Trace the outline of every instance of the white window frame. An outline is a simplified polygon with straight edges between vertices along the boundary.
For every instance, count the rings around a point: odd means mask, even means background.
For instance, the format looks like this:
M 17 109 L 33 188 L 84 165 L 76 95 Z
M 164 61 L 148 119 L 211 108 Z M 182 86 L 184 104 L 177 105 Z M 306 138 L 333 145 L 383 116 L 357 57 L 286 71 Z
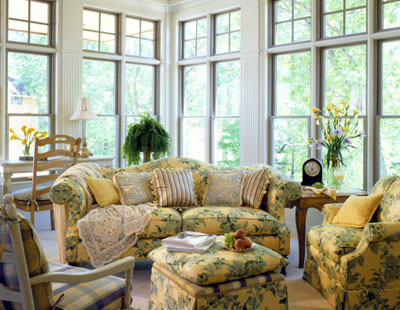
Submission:
M 183 157 L 183 119 L 198 118 L 194 116 L 185 116 L 183 110 L 184 103 L 183 98 L 184 86 L 183 88 L 184 68 L 187 66 L 202 65 L 206 65 L 207 79 L 207 108 L 205 117 L 205 162 L 216 163 L 215 136 L 214 124 L 216 119 L 230 118 L 234 119 L 241 118 L 234 116 L 230 117 L 217 116 L 215 112 L 215 88 L 216 90 L 215 80 L 216 64 L 220 62 L 235 61 L 240 61 L 240 51 L 221 54 L 215 54 L 215 30 L 214 32 L 216 16 L 226 13 L 238 11 L 241 8 L 238 7 L 213 14 L 202 15 L 192 19 L 179 21 L 179 55 L 183 58 L 183 26 L 185 22 L 204 18 L 207 17 L 207 56 L 196 57 L 181 59 L 178 62 L 179 81 L 178 86 L 179 92 L 179 106 L 178 110 L 179 122 L 178 153 Z

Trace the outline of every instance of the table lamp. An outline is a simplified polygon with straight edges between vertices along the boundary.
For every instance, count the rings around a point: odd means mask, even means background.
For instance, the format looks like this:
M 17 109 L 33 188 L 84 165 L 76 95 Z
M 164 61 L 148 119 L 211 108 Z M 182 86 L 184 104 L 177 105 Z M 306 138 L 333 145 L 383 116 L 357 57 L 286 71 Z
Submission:
M 75 113 L 71 116 L 70 120 L 82 120 L 83 122 L 83 138 L 82 147 L 80 150 L 80 155 L 82 158 L 86 158 L 90 156 L 90 152 L 87 146 L 86 135 L 86 121 L 89 120 L 96 120 L 97 118 L 96 114 L 91 110 L 90 101 L 90 100 L 84 97 L 83 99 L 79 99 L 77 103 Z

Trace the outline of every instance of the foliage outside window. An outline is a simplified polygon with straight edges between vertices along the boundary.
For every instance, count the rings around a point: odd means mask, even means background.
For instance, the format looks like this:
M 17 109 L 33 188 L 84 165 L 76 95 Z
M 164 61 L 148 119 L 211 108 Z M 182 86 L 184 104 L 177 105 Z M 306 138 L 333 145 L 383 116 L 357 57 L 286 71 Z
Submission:
M 297 180 L 301 180 L 302 165 L 309 155 L 308 148 L 306 143 L 310 129 L 311 93 L 311 57 L 310 52 L 302 52 L 298 53 L 278 55 L 274 57 L 274 65 L 276 76 L 274 83 L 273 138 L 273 157 L 274 165 L 283 173 L 292 178 Z
M 198 20 L 187 21 L 182 23 L 183 38 L 183 42 L 182 46 L 183 50 L 183 58 L 201 57 L 207 55 L 207 35 L 208 31 L 207 26 L 207 18 L 196 19 Z
M 360 33 L 367 32 L 367 0 L 346 0 L 342 1 L 334 0 L 323 0 L 323 37 L 330 37 Z
M 83 59 L 83 74 L 82 95 L 91 100 L 91 106 L 94 112 L 98 115 L 98 120 L 87 121 L 86 132 L 88 147 L 93 154 L 105 156 L 114 156 L 116 151 L 117 141 L 117 134 L 116 99 L 116 63 L 111 61 L 103 61 L 97 60 Z
M 107 13 L 88 9 L 84 9 L 83 14 L 83 50 L 102 52 L 112 53 L 116 53 L 117 39 L 117 21 L 118 19 L 116 14 Z
M 381 23 L 380 28 L 383 29 L 387 29 L 400 27 L 400 0 L 381 0 L 380 17 Z
M 126 17 L 126 54 L 134 56 L 155 58 L 156 38 L 156 22 L 132 17 Z
M 52 18 L 52 2 L 41 0 L 39 1 L 27 0 L 8 0 L 8 25 L 7 40 L 13 42 L 43 45 L 51 45 L 51 39 L 50 32 L 51 28 L 50 26 Z
M 220 54 L 240 51 L 241 41 L 241 10 L 216 15 L 215 20 L 215 54 Z
M 274 34 L 273 36 L 274 40 L 273 45 L 278 45 L 305 41 L 309 41 L 311 38 L 311 0 L 275 0 L 273 3 L 273 11 L 274 17 L 273 28 Z
M 8 128 L 12 128 L 17 131 L 24 125 L 30 128 L 34 128 L 39 131 L 51 132 L 51 113 L 50 86 L 50 56 L 42 54 L 33 54 L 18 52 L 7 52 L 7 66 L 8 70 L 7 75 L 7 106 Z M 9 141 L 8 159 L 17 159 L 22 155 L 24 146 L 17 140 Z M 30 151 L 33 152 L 33 144 Z

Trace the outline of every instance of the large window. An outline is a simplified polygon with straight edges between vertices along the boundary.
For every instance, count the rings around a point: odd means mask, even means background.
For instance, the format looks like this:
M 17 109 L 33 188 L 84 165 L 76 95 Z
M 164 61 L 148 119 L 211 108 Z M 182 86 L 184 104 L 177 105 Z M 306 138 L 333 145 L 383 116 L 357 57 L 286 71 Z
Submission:
M 301 180 L 302 164 L 308 157 L 309 153 L 306 142 L 310 132 L 311 86 L 311 56 L 309 51 L 299 53 L 278 55 L 274 57 L 274 69 L 275 73 L 274 90 L 273 121 L 272 125 L 273 139 L 273 162 L 278 169 L 290 177 Z
M 52 109 L 50 91 L 51 80 L 50 69 L 50 56 L 42 54 L 31 54 L 19 52 L 13 52 L 9 51 L 7 54 L 7 66 L 8 70 L 7 77 L 7 100 L 8 128 L 12 128 L 20 138 L 24 136 L 20 129 L 24 124 L 28 128 L 33 128 L 39 131 L 51 132 L 52 115 L 51 117 Z M 8 159 L 18 159 L 22 154 L 23 147 L 20 141 L 13 140 L 9 142 Z M 33 143 L 30 150 L 33 151 Z
M 98 120 L 87 121 L 86 133 L 88 145 L 91 152 L 97 155 L 112 156 L 116 153 L 117 137 L 114 133 L 116 133 L 117 124 L 116 111 L 116 62 L 85 59 L 83 61 L 83 81 L 82 90 L 83 96 L 90 99 L 92 109 L 98 115 Z
M 181 33 L 183 34 L 181 44 L 183 58 L 187 58 L 180 67 L 181 78 L 180 91 L 180 154 L 183 156 L 212 162 L 222 166 L 235 166 L 240 165 L 240 61 L 236 53 L 240 48 L 241 11 L 237 10 L 216 15 L 211 18 L 212 27 L 215 31 L 212 42 L 208 42 L 207 31 L 207 18 L 181 22 Z M 208 44 L 216 47 L 212 54 L 207 49 Z M 205 56 L 203 62 L 190 58 Z M 216 61 L 212 59 L 215 54 L 221 54 Z
M 399 56 L 400 50 L 400 40 L 385 41 L 380 44 L 381 58 L 381 73 L 380 102 L 378 111 L 380 115 L 380 176 L 395 175 L 400 175 L 400 144 L 398 143 L 400 134 L 400 80 L 399 76 L 400 68 L 400 60 Z
M 158 119 L 158 103 L 159 99 L 158 80 L 160 60 L 158 60 L 158 22 L 152 20 L 130 16 L 126 16 L 85 8 L 83 16 L 83 47 L 84 51 L 83 70 L 83 95 L 91 101 L 92 108 L 97 115 L 99 119 L 87 122 L 86 131 L 89 148 L 94 155 L 112 156 L 116 157 L 115 164 L 119 166 L 126 164 L 122 159 L 121 151 L 129 125 L 140 120 L 139 116 L 144 113 L 148 113 Z M 125 27 L 120 26 L 125 23 Z M 117 30 L 121 28 L 121 33 Z
M 51 30 L 52 2 L 42 0 L 38 1 L 28 0 L 13 0 L 8 2 L 8 28 L 7 37 L 8 41 L 23 43 L 42 45 L 51 45 Z

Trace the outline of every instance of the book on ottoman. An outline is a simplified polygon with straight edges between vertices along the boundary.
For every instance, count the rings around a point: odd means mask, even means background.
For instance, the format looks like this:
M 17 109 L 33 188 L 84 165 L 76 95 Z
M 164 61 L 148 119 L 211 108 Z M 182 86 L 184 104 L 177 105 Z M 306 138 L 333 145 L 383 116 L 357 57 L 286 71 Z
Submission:
M 168 251 L 173 252 L 180 252 L 201 253 L 205 253 L 212 244 L 216 240 L 216 236 L 197 232 L 185 231 L 175 236 L 169 237 L 162 240 L 162 245 L 166 246 Z

